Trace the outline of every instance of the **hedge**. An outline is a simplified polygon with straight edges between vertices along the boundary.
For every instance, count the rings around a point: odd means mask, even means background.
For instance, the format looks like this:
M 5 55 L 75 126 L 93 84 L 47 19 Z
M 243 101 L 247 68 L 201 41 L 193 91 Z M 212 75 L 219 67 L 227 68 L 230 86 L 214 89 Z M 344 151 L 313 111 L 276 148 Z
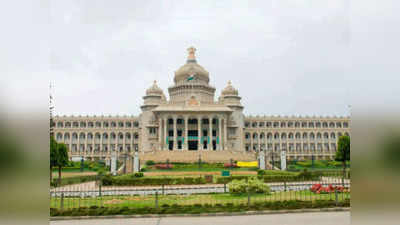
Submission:
M 159 185 L 163 185 L 184 184 L 205 184 L 207 183 L 205 178 L 203 177 L 199 177 L 167 178 L 162 178 L 140 177 L 125 176 L 117 177 L 105 176 L 102 180 L 102 184 L 106 186 L 113 186 L 111 185 L 120 186 L 136 186 Z
M 93 181 L 97 180 L 97 175 L 89 175 L 87 176 L 80 176 L 72 177 L 62 178 L 61 180 L 61 184 L 60 186 L 75 184 L 80 183 L 86 182 Z M 53 187 L 58 186 L 58 178 L 54 178 L 50 185 Z
M 153 207 L 142 207 L 138 208 L 120 207 L 99 207 L 95 206 L 89 207 L 83 207 L 63 210 L 54 208 L 50 208 L 50 216 L 54 217 L 61 216 L 98 216 L 115 215 L 160 214 L 194 214 L 205 213 L 228 212 L 237 212 L 261 210 L 272 210 L 295 209 L 320 208 L 343 207 L 350 207 L 350 199 L 345 200 L 337 203 L 335 201 L 329 200 L 303 201 L 293 200 L 289 201 L 259 202 L 255 202 L 249 205 L 245 204 L 235 204 L 231 203 L 221 204 L 204 204 L 182 205 L 173 204 L 173 205 L 164 204 L 157 208 Z

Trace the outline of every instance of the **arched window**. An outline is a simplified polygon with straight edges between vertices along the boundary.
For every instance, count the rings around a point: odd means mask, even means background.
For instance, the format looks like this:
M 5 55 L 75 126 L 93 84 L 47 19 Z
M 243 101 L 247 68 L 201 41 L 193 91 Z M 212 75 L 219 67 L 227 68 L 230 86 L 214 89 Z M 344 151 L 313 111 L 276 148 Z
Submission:
M 70 128 L 71 126 L 71 122 L 66 122 L 65 125 L 66 128 Z
M 97 121 L 95 123 L 96 128 L 100 128 L 101 126 L 101 122 Z
M 265 134 L 263 133 L 260 134 L 260 139 L 264 139 L 265 138 Z
M 93 138 L 93 134 L 92 133 L 88 133 L 87 135 L 87 139 L 90 140 L 94 139 Z
M 268 133 L 267 135 L 267 139 L 270 140 L 272 140 L 272 133 Z
M 58 122 L 57 125 L 58 128 L 62 128 L 63 126 L 63 122 Z
M 300 139 L 301 137 L 301 135 L 298 131 L 295 136 L 297 138 L 295 139 Z
M 246 133 L 245 135 L 245 139 L 250 139 L 250 133 Z
M 137 133 L 135 133 L 134 136 L 135 139 L 138 139 L 139 138 L 139 134 Z
M 285 140 L 287 136 L 286 133 L 282 133 L 281 138 L 283 140 Z
M 336 137 L 335 133 L 333 131 L 330 136 L 332 138 L 330 139 L 335 139 Z
M 108 134 L 107 133 L 103 133 L 103 140 L 107 140 L 108 138 Z
M 338 134 L 338 138 L 339 137 L 343 136 L 341 132 L 339 132 Z
M 253 133 L 253 139 L 257 139 L 258 138 L 258 134 L 257 133 Z
M 303 139 L 307 139 L 308 137 L 308 135 L 305 131 L 303 134 Z
M 348 122 L 344 122 L 343 125 L 344 128 L 348 128 Z
M 336 125 L 337 128 L 341 128 L 342 126 L 341 122 L 337 122 Z
M 73 122 L 73 126 L 74 128 L 78 128 L 79 127 L 79 123 L 77 122 Z
M 77 133 L 73 133 L 72 136 L 72 140 L 76 140 L 78 137 Z
M 120 133 L 118 134 L 119 140 L 123 140 L 124 137 L 122 133 Z
M 110 135 L 110 139 L 113 140 L 117 139 L 116 138 L 116 134 L 112 132 Z
M 253 122 L 252 125 L 253 128 L 256 128 L 257 126 L 257 122 Z
M 57 141 L 62 141 L 62 137 L 63 137 L 62 133 L 57 133 L 56 138 Z
M 327 122 L 323 122 L 322 126 L 323 124 L 323 128 L 327 128 L 328 127 L 328 123 Z
M 271 122 L 267 122 L 266 125 L 266 127 L 270 128 L 272 125 L 272 123 Z
M 278 140 L 280 135 L 278 134 L 280 133 L 275 133 L 274 135 L 274 139 L 277 140 Z
M 281 122 L 281 127 L 284 128 L 286 127 L 286 122 Z
M 70 140 L 70 134 L 69 133 L 65 133 L 64 136 L 64 141 Z
M 94 123 L 92 122 L 88 122 L 88 126 L 89 128 L 93 128 L 94 127 Z
M 348 132 L 345 132 L 345 136 L 350 136 Z
M 295 127 L 298 128 L 300 127 L 300 122 L 295 122 Z
M 306 128 L 307 126 L 307 122 L 302 122 L 302 128 Z
M 133 124 L 134 127 L 139 127 L 139 122 L 135 121 Z
M 288 127 L 291 128 L 294 126 L 293 122 L 291 121 L 288 122 Z
M 103 126 L 104 128 L 108 128 L 109 126 L 109 122 L 103 122 Z
M 294 139 L 294 137 L 293 133 L 289 133 L 288 137 L 290 138 L 288 139 Z
M 259 127 L 264 127 L 264 122 L 259 122 Z
M 131 122 L 127 122 L 125 124 L 127 128 L 128 126 L 128 128 L 132 127 L 132 123 Z
M 273 125 L 274 128 L 278 128 L 279 126 L 279 122 L 274 122 Z
M 131 139 L 131 134 L 130 133 L 126 133 L 125 135 L 126 139 Z
M 111 127 L 115 128 L 116 126 L 116 122 L 112 121 L 111 123 Z
M 334 128 L 335 127 L 335 123 L 334 122 L 330 122 L 329 125 L 330 128 Z
M 321 128 L 321 122 L 316 122 L 316 128 Z
M 314 133 L 310 133 L 310 139 L 313 140 L 315 139 L 315 137 Z
M 86 126 L 86 122 L 80 122 L 80 126 L 81 128 L 85 128 Z
M 100 133 L 96 133 L 95 135 L 95 139 L 98 140 L 100 140 L 101 136 Z
M 317 139 L 321 139 L 322 137 L 321 133 L 318 132 L 317 135 Z
M 308 127 L 313 128 L 314 128 L 314 122 L 309 122 L 308 125 Z
M 82 140 L 84 140 L 86 135 L 84 133 L 80 133 L 79 138 Z
M 118 124 L 118 127 L 122 128 L 123 126 L 124 128 L 124 124 L 121 120 Z
M 329 139 L 329 135 L 326 131 L 324 134 L 324 139 Z

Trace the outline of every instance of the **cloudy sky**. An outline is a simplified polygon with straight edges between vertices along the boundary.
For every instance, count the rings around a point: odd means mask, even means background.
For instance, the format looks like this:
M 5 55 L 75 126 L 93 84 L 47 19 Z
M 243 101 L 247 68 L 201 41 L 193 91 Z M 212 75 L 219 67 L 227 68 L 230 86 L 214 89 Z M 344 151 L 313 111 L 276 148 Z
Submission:
M 363 105 L 367 108 L 373 105 L 389 107 L 398 105 L 400 93 L 398 86 L 398 58 L 400 33 L 396 28 L 399 22 L 398 5 L 393 1 L 380 1 L 378 6 L 375 1 L 321 0 L 216 1 L 135 1 L 127 0 L 111 1 L 107 0 L 85 1 L 72 0 L 68 1 L 53 1 L 42 5 L 31 3 L 22 8 L 16 3 L 14 7 L 19 9 L 22 19 L 37 22 L 37 17 L 30 17 L 32 9 L 46 9 L 47 14 L 40 14 L 39 25 L 42 21 L 44 26 L 25 26 L 19 33 L 19 21 L 14 21 L 10 31 L 17 35 L 3 37 L 2 48 L 10 50 L 10 56 L 2 57 L 2 70 L 14 71 L 3 79 L 0 94 L 15 107 L 36 105 L 37 98 L 30 94 L 39 90 L 48 90 L 49 81 L 53 82 L 56 114 L 65 115 L 139 114 L 144 92 L 155 79 L 167 95 L 167 87 L 173 84 L 174 71 L 186 62 L 187 46 L 196 46 L 198 63 L 210 72 L 210 84 L 217 88 L 216 98 L 230 79 L 239 92 L 247 115 L 349 115 L 349 105 Z M 23 61 L 23 68 L 33 71 L 28 75 L 16 75 L 22 67 L 11 64 L 16 59 Z M 3 15 L 11 15 L 10 10 L 4 10 Z M 9 24 L 7 20 L 1 20 L 4 27 Z M 45 63 L 38 63 L 39 59 L 45 59 Z

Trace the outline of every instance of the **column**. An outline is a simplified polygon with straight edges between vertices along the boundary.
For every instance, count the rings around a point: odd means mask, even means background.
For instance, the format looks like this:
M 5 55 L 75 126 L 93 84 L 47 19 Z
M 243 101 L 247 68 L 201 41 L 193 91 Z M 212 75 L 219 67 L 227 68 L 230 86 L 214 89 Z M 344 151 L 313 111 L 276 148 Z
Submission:
M 208 147 L 208 150 L 212 150 L 212 117 L 209 117 L 209 140 L 210 140 L 207 147 Z
M 188 150 L 188 135 L 189 137 L 188 130 L 188 116 L 186 116 L 184 117 L 185 121 L 185 131 L 183 137 L 184 135 L 184 148 L 182 149 L 187 150 Z
M 177 117 L 173 117 L 173 150 L 176 150 L 177 148 Z
M 224 150 L 227 150 L 228 146 L 227 145 L 228 141 L 227 140 L 227 123 L 228 121 L 227 116 L 224 120 L 224 135 L 223 142 Z M 240 137 L 242 138 L 241 135 Z M 238 131 L 239 133 L 239 130 Z
M 201 130 L 202 132 L 201 127 L 201 118 L 200 115 L 197 119 L 198 121 L 198 150 L 201 150 L 202 149 L 202 145 L 201 140 L 202 135 Z
M 258 138 L 258 152 L 260 152 L 261 148 L 261 140 L 260 133 L 261 135 L 260 130 L 257 134 Z
M 159 117 L 159 121 L 158 125 L 159 123 L 158 129 L 159 145 L 159 150 L 163 149 L 162 148 L 162 120 L 160 115 Z
M 253 135 L 255 134 L 251 133 L 250 134 L 250 151 L 253 151 L 253 138 L 254 136 Z
M 167 140 L 167 128 L 168 120 L 165 116 L 163 119 L 164 131 L 164 140 L 162 141 L 163 145 L 161 146 L 163 146 L 163 150 L 167 150 L 168 148 L 166 140 Z
M 220 117 L 218 118 L 218 122 L 219 128 L 218 126 L 219 132 L 218 137 L 219 139 L 218 150 L 222 150 L 222 118 Z

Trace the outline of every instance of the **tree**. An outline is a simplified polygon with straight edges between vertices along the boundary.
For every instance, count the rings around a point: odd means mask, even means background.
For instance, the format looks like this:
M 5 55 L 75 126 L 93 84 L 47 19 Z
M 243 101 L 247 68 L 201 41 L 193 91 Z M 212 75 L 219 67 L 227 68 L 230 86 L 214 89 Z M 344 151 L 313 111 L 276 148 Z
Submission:
M 338 142 L 338 149 L 336 153 L 336 157 L 335 160 L 337 161 L 341 161 L 343 164 L 343 174 L 342 181 L 343 187 L 344 185 L 344 178 L 346 174 L 346 161 L 349 161 L 350 159 L 350 137 L 346 135 L 344 136 L 340 136 Z
M 68 150 L 66 145 L 62 143 L 58 143 L 57 145 L 56 164 L 57 168 L 58 166 L 58 173 L 59 171 L 58 178 L 58 184 L 61 185 L 61 177 L 62 167 L 67 166 L 69 161 L 68 158 Z
M 52 169 L 57 166 L 57 143 L 52 135 L 51 137 L 50 135 L 50 181 L 52 181 Z

